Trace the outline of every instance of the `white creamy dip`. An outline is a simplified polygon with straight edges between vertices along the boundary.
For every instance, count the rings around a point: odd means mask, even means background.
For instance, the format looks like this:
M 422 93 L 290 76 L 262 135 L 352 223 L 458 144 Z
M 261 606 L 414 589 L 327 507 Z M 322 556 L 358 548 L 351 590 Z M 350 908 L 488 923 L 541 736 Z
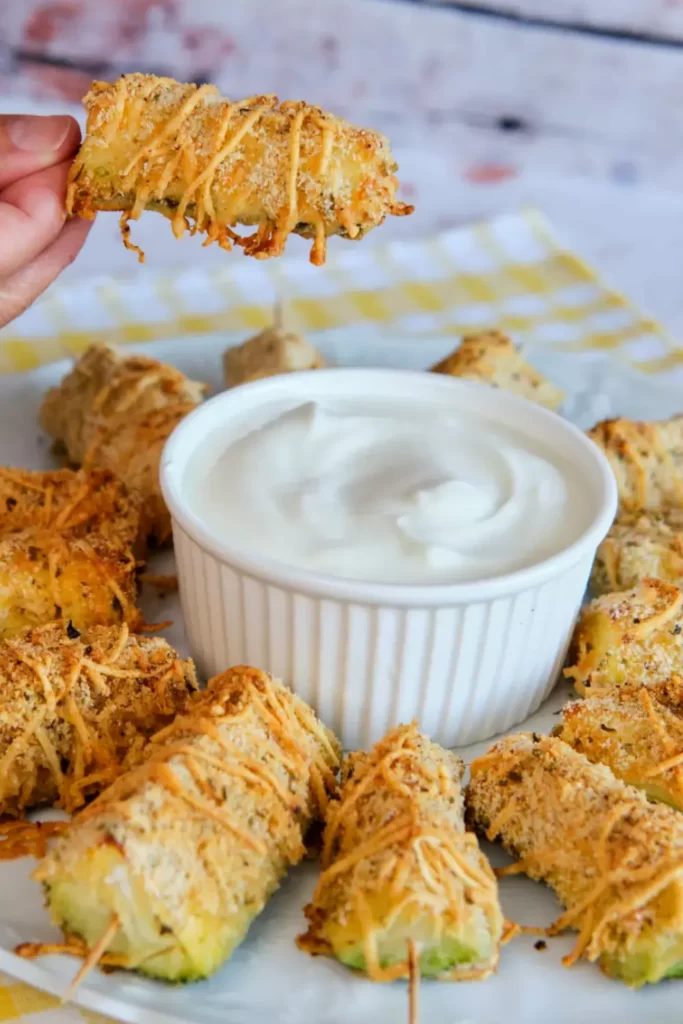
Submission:
M 191 489 L 191 504 L 211 532 L 224 542 L 291 565 L 339 577 L 387 583 L 447 583 L 490 578 L 532 565 L 562 550 L 580 536 L 590 517 L 578 469 L 538 442 L 470 412 L 458 412 L 445 405 L 411 404 L 379 398 L 372 401 L 309 402 L 274 414 L 267 422 L 221 449 L 218 437 Z

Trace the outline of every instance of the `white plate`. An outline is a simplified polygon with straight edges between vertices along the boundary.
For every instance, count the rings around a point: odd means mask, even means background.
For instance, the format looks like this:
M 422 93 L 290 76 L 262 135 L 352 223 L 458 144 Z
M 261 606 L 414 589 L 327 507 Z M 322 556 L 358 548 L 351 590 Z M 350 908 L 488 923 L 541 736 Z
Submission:
M 311 894 L 317 871 L 316 864 L 304 864 L 292 873 L 253 926 L 245 943 L 213 979 L 182 989 L 124 974 L 91 973 L 76 994 L 76 1002 L 88 1008 L 138 1024 L 399 1024 L 407 1018 L 406 984 L 375 985 L 324 958 L 313 959 L 298 950 L 293 941 L 304 925 L 302 909 Z M 573 945 L 572 935 L 548 941 L 546 950 L 534 949 L 535 938 L 521 937 L 503 949 L 498 974 L 482 983 L 443 984 L 423 981 L 420 1024 L 576 1024 L 587 1021 L 614 1024 L 681 1024 L 681 982 L 667 982 L 636 993 L 601 975 L 597 968 L 584 962 L 566 971 L 559 960 Z M 680 410 L 678 390 L 639 375 L 605 356 L 577 356 L 538 350 L 531 360 L 571 394 L 565 412 L 584 427 L 607 415 L 662 417 Z M 39 887 L 29 879 L 32 860 L 0 864 L 0 970 L 56 995 L 64 992 L 78 965 L 72 958 L 50 957 L 28 963 L 11 952 L 19 942 L 57 940 L 43 907 Z M 0 463 L 40 468 L 50 466 L 49 445 L 38 429 L 36 415 L 45 388 L 60 379 L 68 365 L 60 362 L 21 376 L 0 378 Z M 424 368 L 449 351 L 449 341 L 402 336 L 390 338 L 370 331 L 344 329 L 314 338 L 329 358 L 339 363 Z M 180 339 L 141 348 L 220 389 L 220 355 L 227 338 Z M 559 907 L 549 890 L 524 878 L 510 878 L 500 885 L 504 909 L 509 918 L 528 924 L 546 924 L 559 914 Z M 177 597 L 147 594 L 144 599 L 147 620 L 172 617 L 176 623 L 165 635 L 183 653 L 186 645 Z M 568 691 L 560 686 L 541 710 L 526 725 L 549 732 Z M 152 569 L 170 572 L 173 557 L 165 554 Z M 467 761 L 487 747 L 487 742 L 462 752 Z M 500 851 L 486 847 L 495 865 L 506 861 Z

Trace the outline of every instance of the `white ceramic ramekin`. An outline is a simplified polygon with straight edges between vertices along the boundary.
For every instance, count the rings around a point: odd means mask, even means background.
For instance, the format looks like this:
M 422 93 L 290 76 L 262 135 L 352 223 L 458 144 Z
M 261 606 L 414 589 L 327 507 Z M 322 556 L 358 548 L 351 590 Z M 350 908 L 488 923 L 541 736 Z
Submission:
M 248 663 L 267 670 L 295 688 L 350 749 L 367 748 L 395 724 L 417 719 L 422 729 L 445 746 L 464 745 L 487 738 L 524 720 L 550 692 L 564 658 L 574 622 L 584 594 L 593 558 L 615 515 L 617 497 L 614 476 L 601 451 L 568 421 L 510 393 L 441 375 L 381 369 L 337 369 L 276 376 L 220 394 L 192 412 L 175 430 L 164 449 L 161 470 L 162 490 L 171 513 L 182 604 L 189 641 L 200 672 L 210 676 L 231 665 Z M 213 536 L 187 502 L 188 469 L 217 432 L 232 440 L 259 423 L 259 408 L 274 401 L 374 396 L 380 393 L 406 403 L 433 401 L 436 415 L 446 401 L 539 439 L 572 461 L 579 469 L 590 506 L 590 526 L 572 546 L 533 566 L 493 579 L 449 585 L 383 585 L 321 575 L 260 557 L 258 552 L 242 550 Z

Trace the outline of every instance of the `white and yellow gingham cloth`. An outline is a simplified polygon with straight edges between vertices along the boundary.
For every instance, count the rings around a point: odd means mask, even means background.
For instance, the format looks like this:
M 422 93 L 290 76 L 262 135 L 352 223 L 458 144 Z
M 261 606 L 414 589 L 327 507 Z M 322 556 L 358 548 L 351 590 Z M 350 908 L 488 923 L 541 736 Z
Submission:
M 559 245 L 540 213 L 529 211 L 422 240 L 379 244 L 346 244 L 333 252 L 324 268 L 312 267 L 305 259 L 258 261 L 226 254 L 224 268 L 210 271 L 195 269 L 159 274 L 148 264 L 132 278 L 90 278 L 66 285 L 57 285 L 0 334 L 0 372 L 22 371 L 82 350 L 95 338 L 127 343 L 236 330 L 246 334 L 271 322 L 273 304 L 278 298 L 286 300 L 288 325 L 305 333 L 357 323 L 389 326 L 402 334 L 456 335 L 496 325 L 520 342 L 576 350 L 613 350 L 640 368 L 657 373 L 683 365 L 683 355 L 656 324 L 603 284 L 582 261 Z
M 290 327 L 307 332 L 357 323 L 384 325 L 401 336 L 457 335 L 497 325 L 522 343 L 554 346 L 583 353 L 606 349 L 651 374 L 683 369 L 683 357 L 659 326 L 601 283 L 592 270 L 558 244 L 541 215 L 529 211 L 423 240 L 376 245 L 348 245 L 331 255 L 325 268 L 315 268 L 303 261 L 278 260 L 262 262 L 226 255 L 225 267 L 217 271 L 186 270 L 161 276 L 148 265 L 130 279 L 96 278 L 56 287 L 0 334 L 0 372 L 18 372 L 83 350 L 94 338 L 127 343 L 236 330 L 248 333 L 271 322 L 274 301 L 285 298 Z M 21 1019 L 24 1024 L 75 1024 L 103 1022 L 103 1017 L 75 1007 L 61 1007 L 58 1000 L 0 974 L 0 1022 Z
M 39 991 L 0 973 L 0 1021 L 14 1021 L 21 1020 L 21 1024 L 83 1024 L 84 1020 L 90 1024 L 111 1024 L 111 1019 L 84 1009 L 68 1006 L 63 1007 L 58 998 Z

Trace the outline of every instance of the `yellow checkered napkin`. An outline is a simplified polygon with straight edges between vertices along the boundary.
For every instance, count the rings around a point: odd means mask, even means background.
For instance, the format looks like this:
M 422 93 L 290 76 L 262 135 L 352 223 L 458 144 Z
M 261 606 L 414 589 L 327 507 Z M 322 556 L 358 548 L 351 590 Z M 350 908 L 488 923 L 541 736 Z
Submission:
M 608 349 L 654 373 L 682 361 L 662 330 L 602 284 L 588 267 L 558 244 L 540 213 L 529 211 L 418 241 L 349 245 L 336 249 L 323 269 L 301 260 L 256 261 L 226 254 L 225 266 L 213 271 L 190 270 L 160 275 L 147 265 L 132 279 L 94 278 L 54 288 L 0 335 L 0 372 L 21 371 L 84 349 L 95 338 L 127 343 L 236 330 L 248 333 L 271 322 L 274 300 L 285 299 L 291 328 L 308 332 L 362 322 L 391 325 L 391 330 L 416 335 L 455 335 L 497 325 L 522 343 L 581 350 Z
M 282 260 L 263 262 L 226 255 L 225 268 L 208 273 L 193 269 L 162 276 L 145 266 L 133 280 L 99 278 L 54 288 L 0 335 L 0 372 L 21 371 L 81 350 L 96 338 L 125 343 L 237 330 L 247 333 L 271 322 L 273 302 L 285 298 L 291 327 L 307 332 L 363 322 L 389 326 L 399 336 L 457 335 L 496 324 L 520 342 L 586 351 L 610 349 L 653 373 L 682 361 L 660 328 L 603 285 L 580 260 L 560 247 L 539 213 L 527 212 L 417 242 L 394 242 L 385 246 L 349 245 L 335 253 L 324 268 L 313 268 L 307 262 Z M 0 974 L 0 1022 L 25 1018 L 27 1024 L 75 1024 L 104 1022 L 106 1018 L 75 1007 L 60 1007 L 58 1000 Z
M 26 1024 L 81 1024 L 85 1021 L 89 1024 L 110 1024 L 110 1019 L 89 1011 L 71 1006 L 63 1008 L 58 998 L 45 994 L 7 976 L 0 974 L 0 1021 L 13 1021 L 21 1019 Z

